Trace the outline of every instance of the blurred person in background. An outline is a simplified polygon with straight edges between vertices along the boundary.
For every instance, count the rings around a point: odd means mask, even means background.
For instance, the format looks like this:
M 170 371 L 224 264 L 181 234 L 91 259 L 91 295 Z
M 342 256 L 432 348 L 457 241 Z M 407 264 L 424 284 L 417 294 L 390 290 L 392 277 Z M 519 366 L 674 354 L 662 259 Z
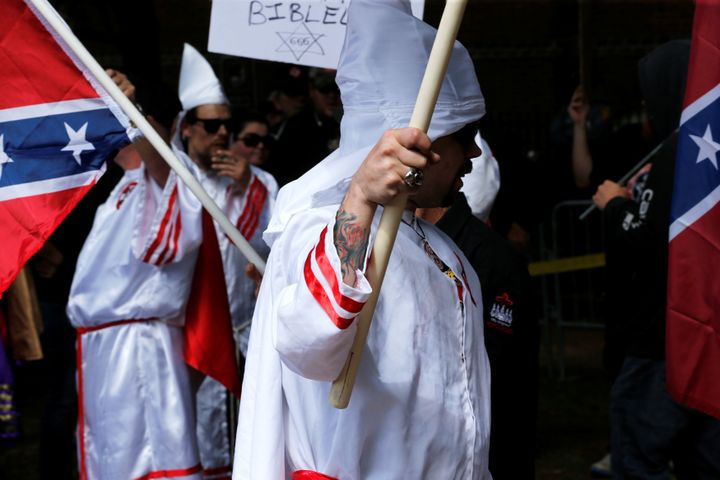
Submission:
M 274 133 L 278 141 L 272 153 L 268 166 L 268 170 L 282 186 L 298 178 L 337 148 L 339 143 L 340 129 L 339 121 L 342 115 L 339 89 L 335 81 L 335 70 L 312 68 L 308 74 L 308 95 L 310 102 L 303 110 L 287 120 L 283 128 Z
M 677 134 L 687 73 L 689 41 L 677 40 L 660 46 L 641 59 L 639 67 L 640 86 L 644 97 L 654 139 L 658 144 L 669 139 L 628 187 L 607 179 L 599 186 L 593 200 L 603 214 L 608 249 L 614 249 L 625 263 L 626 286 L 624 308 L 618 312 L 624 359 L 611 389 L 611 450 L 613 479 L 670 479 L 669 464 L 673 461 L 677 479 L 720 479 L 720 420 L 676 403 L 667 392 L 665 368 L 665 327 L 667 292 L 668 231 L 677 139 Z

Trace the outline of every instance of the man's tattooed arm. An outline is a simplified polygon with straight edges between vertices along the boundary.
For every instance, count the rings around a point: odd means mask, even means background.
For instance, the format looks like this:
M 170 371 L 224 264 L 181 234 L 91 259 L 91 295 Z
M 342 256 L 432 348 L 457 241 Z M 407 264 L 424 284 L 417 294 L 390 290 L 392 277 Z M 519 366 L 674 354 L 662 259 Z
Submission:
M 334 228 L 334 242 L 341 264 L 341 271 L 344 283 L 354 287 L 357 281 L 356 270 L 362 269 L 365 260 L 369 238 L 369 228 L 359 221 L 356 215 L 347 211 L 341 207 L 336 216 L 336 220 Z

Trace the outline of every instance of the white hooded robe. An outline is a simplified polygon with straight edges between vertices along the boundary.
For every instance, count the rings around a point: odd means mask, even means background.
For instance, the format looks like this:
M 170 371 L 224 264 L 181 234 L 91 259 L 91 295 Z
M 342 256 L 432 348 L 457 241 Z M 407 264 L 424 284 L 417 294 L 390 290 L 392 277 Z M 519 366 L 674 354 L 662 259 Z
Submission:
M 71 322 L 78 331 L 79 455 L 83 478 L 128 480 L 171 471 L 179 478 L 202 478 L 202 471 L 230 465 L 228 437 L 216 434 L 228 430 L 227 424 L 209 421 L 219 405 L 224 409 L 224 389 L 215 382 L 221 398 L 198 409 L 198 416 L 183 355 L 183 327 L 198 249 L 202 240 L 201 205 L 172 171 L 164 188 L 159 188 L 142 167 L 127 172 L 104 204 L 99 207 L 93 226 L 79 257 L 67 310 Z M 204 187 L 235 224 L 249 236 L 250 243 L 263 255 L 269 251 L 261 239 L 262 227 L 268 223 L 277 187 L 271 175 L 254 167 L 249 189 L 244 192 L 235 192 L 231 179 L 206 175 L 183 152 L 176 150 L 177 154 L 194 173 Z M 216 225 L 237 342 L 248 336 L 250 313 L 254 305 L 254 282 L 244 276 L 245 258 Z M 200 439 L 210 439 L 199 444 L 196 437 L 196 423 L 200 424 Z
M 343 284 L 332 236 L 335 216 L 350 178 L 385 129 L 407 126 L 435 33 L 434 29 L 411 16 L 409 2 L 398 0 L 353 0 L 337 78 L 344 106 L 340 149 L 302 177 L 281 190 L 276 211 L 264 236 L 272 247 L 254 316 L 241 403 L 233 477 L 237 480 L 290 478 L 294 471 L 310 470 L 342 480 L 407 479 L 488 479 L 487 461 L 489 434 L 489 366 L 484 346 L 480 286 L 474 271 L 459 249 L 440 231 L 422 220 L 416 230 L 404 223 L 400 226 L 348 409 L 336 410 L 328 402 L 330 383 L 340 372 L 355 335 L 355 318 L 371 291 L 361 271 L 356 289 Z M 431 139 L 452 133 L 484 114 L 484 103 L 468 52 L 457 42 L 429 131 Z M 423 250 L 420 231 L 435 252 L 462 281 L 462 288 L 440 271 Z M 382 208 L 378 210 L 372 229 L 374 235 Z M 405 213 L 404 221 L 412 223 L 412 214 Z

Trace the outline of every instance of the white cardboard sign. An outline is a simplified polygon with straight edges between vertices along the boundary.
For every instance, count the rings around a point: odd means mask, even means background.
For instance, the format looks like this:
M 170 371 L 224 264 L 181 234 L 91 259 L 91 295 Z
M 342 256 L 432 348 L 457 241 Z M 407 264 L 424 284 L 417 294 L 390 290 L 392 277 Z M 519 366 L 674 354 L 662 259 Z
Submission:
M 351 0 L 213 0 L 208 50 L 212 52 L 265 60 L 327 68 L 337 68 L 341 48 L 344 40 L 348 6 Z M 424 11 L 424 0 L 410 0 L 414 15 L 421 19 Z

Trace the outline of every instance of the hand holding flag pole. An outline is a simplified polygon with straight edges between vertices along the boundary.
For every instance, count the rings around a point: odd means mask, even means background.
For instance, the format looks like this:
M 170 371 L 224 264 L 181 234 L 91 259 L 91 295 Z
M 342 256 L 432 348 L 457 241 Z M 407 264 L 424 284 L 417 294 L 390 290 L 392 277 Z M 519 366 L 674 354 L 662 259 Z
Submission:
M 392 203 L 385 206 L 373 247 L 371 259 L 367 271 L 367 277 L 372 288 L 372 293 L 359 316 L 356 335 L 344 367 L 337 379 L 333 382 L 330 394 L 330 403 L 337 408 L 346 408 L 350 399 L 360 361 L 395 239 L 408 198 L 408 194 L 400 194 Z M 447 0 L 420 88 L 409 126 L 419 129 L 427 133 L 443 80 L 446 73 L 452 50 L 468 0 Z
M 87 70 L 93 75 L 95 79 L 108 93 L 151 144 L 199 200 L 203 206 L 248 260 L 262 273 L 265 268 L 265 262 L 242 235 L 202 187 L 198 181 L 185 166 L 176 157 L 169 146 L 162 139 L 130 100 L 123 93 L 73 33 L 65 22 L 46 0 L 28 0 L 43 19 L 63 40 Z
M 620 179 L 616 183 L 624 187 L 628 181 L 648 163 L 652 161 L 657 153 L 671 141 L 675 140 L 675 134 L 679 131 L 676 129 L 673 133 L 660 143 L 644 157 Z M 583 220 L 598 207 L 593 203 L 579 216 L 579 220 Z

